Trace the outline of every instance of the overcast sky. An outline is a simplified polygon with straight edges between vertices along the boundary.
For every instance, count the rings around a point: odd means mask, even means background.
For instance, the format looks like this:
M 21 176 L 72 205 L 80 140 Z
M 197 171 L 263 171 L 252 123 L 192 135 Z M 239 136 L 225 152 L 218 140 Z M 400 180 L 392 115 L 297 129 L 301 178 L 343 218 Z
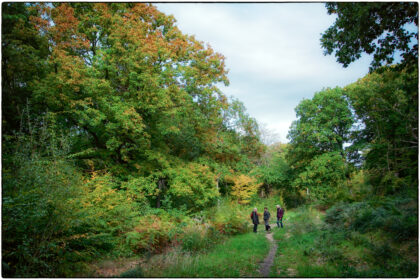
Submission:
M 335 56 L 324 56 L 320 44 L 320 36 L 334 21 L 336 17 L 328 15 L 324 4 L 316 3 L 273 3 L 269 4 L 255 3 L 246 4 L 200 3 L 174 4 L 163 3 L 154 5 L 161 11 L 174 16 L 181 31 L 190 35 L 195 35 L 196 39 L 211 45 L 213 49 L 226 57 L 226 63 L 230 85 L 221 89 L 228 96 L 234 96 L 244 103 L 249 114 L 278 136 L 276 141 L 288 142 L 286 137 L 292 121 L 296 119 L 294 109 L 303 98 L 312 98 L 314 93 L 328 87 L 344 86 L 355 81 L 368 73 L 370 58 L 366 56 L 346 68 L 337 63 Z

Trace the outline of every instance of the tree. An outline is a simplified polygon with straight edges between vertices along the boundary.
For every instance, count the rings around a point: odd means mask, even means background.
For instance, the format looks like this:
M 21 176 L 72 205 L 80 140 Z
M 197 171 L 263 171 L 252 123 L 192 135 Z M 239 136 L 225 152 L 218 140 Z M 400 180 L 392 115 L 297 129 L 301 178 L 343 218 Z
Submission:
M 118 177 L 121 184 L 146 180 L 156 183 L 159 195 L 148 189 L 146 195 L 152 204 L 160 207 L 164 192 L 170 193 L 170 183 L 180 185 L 175 178 L 177 168 L 192 163 L 204 164 L 216 174 L 217 183 L 223 179 L 226 170 L 248 173 L 259 159 L 263 150 L 256 121 L 248 115 L 242 103 L 237 100 L 229 100 L 217 87 L 218 83 L 228 84 L 223 56 L 193 37 L 183 34 L 175 25 L 175 19 L 160 12 L 151 4 L 137 3 L 40 3 L 28 5 L 7 6 L 4 12 L 5 23 L 13 27 L 10 33 L 3 33 L 5 41 L 18 42 L 20 16 L 24 19 L 29 34 L 45 44 L 41 58 L 33 55 L 42 67 L 42 76 L 29 73 L 31 87 L 26 86 L 23 79 L 15 79 L 26 91 L 13 90 L 8 96 L 13 97 L 16 93 L 18 106 L 10 106 L 10 112 L 16 111 L 28 102 L 34 115 L 47 115 L 72 138 L 69 157 L 85 170 L 93 171 L 104 170 Z M 40 45 L 33 45 L 31 52 L 38 54 Z M 6 69 L 8 73 L 26 73 L 17 71 Z M 11 60 L 7 67 L 21 60 Z M 19 123 L 16 116 L 13 126 L 17 127 Z M 23 63 L 14 68 L 26 68 Z M 5 51 L 15 50 L 6 46 Z M 194 179 L 194 175 L 188 174 L 189 178 Z
M 344 185 L 348 170 L 346 161 L 342 157 L 339 152 L 335 151 L 322 154 L 313 158 L 309 165 L 305 167 L 305 171 L 300 173 L 292 184 L 299 189 L 306 189 L 309 197 L 313 200 L 328 204 L 337 201 L 344 189 Z
M 174 207 L 184 206 L 188 209 L 201 210 L 212 205 L 220 195 L 216 183 L 216 176 L 213 174 L 208 166 L 195 163 L 190 163 L 185 166 L 179 166 L 168 171 L 170 188 L 167 193 L 171 198 Z
M 329 14 L 337 14 L 336 22 L 324 32 L 321 38 L 321 45 L 324 50 L 324 54 L 331 55 L 334 51 L 338 62 L 342 64 L 345 68 L 352 62 L 360 58 L 362 53 L 373 54 L 373 60 L 371 64 L 371 71 L 385 64 L 391 64 L 394 60 L 395 55 L 400 53 L 403 59 L 403 65 L 416 65 L 418 60 L 418 3 L 414 2 L 384 3 L 354 3 L 342 2 L 336 3 L 325 3 Z M 415 31 L 411 31 L 406 27 L 411 24 L 415 24 Z
M 292 168 L 302 170 L 316 156 L 330 152 L 339 152 L 343 158 L 346 158 L 346 152 L 343 144 L 350 140 L 350 129 L 354 122 L 347 99 L 344 97 L 342 89 L 336 88 L 334 89 L 328 89 L 315 94 L 313 99 L 304 99 L 295 109 L 298 119 L 292 123 L 288 136 L 290 140 L 290 148 L 287 155 L 288 161 Z
M 214 84 L 218 82 L 228 82 L 225 73 L 223 57 L 194 39 L 181 33 L 174 25 L 174 19 L 159 12 L 153 6 L 144 4 L 127 4 L 79 3 L 75 4 L 57 3 L 53 8 L 40 4 L 38 8 L 43 17 L 32 18 L 39 30 L 47 35 L 50 39 L 51 54 L 48 59 L 50 70 L 45 79 L 37 81 L 36 100 L 46 103 L 50 109 L 64 125 L 76 128 L 91 139 L 91 147 L 104 157 L 103 160 L 131 166 L 148 157 L 147 151 L 153 150 L 157 153 L 166 154 L 170 151 L 174 156 L 195 157 L 200 153 L 205 134 L 215 129 L 209 120 L 215 119 L 224 105 L 222 95 Z M 186 154 L 187 144 L 193 144 L 192 154 Z M 191 140 L 182 142 L 186 135 Z
M 349 142 L 354 119 L 347 99 L 344 95 L 343 90 L 339 88 L 334 89 L 327 89 L 315 94 L 311 100 L 307 99 L 302 101 L 295 109 L 298 119 L 292 123 L 288 136 L 290 140 L 289 148 L 286 157 L 287 161 L 291 168 L 293 174 L 292 185 L 296 190 L 306 190 L 307 193 L 315 192 L 311 197 L 328 204 L 333 198 L 328 192 L 336 193 L 340 188 L 340 180 L 346 176 L 348 172 L 347 157 L 348 159 L 348 152 L 343 145 Z
M 358 130 L 353 145 L 357 145 L 359 151 L 365 151 L 365 166 L 381 180 L 390 177 L 384 175 L 389 174 L 396 178 L 407 178 L 412 186 L 417 186 L 418 158 L 418 72 L 405 69 L 401 71 L 395 71 L 395 69 L 385 68 L 378 72 L 372 73 L 352 84 L 345 87 L 344 91 L 354 109 L 359 123 L 363 124 L 363 128 Z M 377 185 L 387 185 L 383 183 Z
M 239 175 L 248 173 L 259 159 L 263 149 L 256 121 L 247 114 L 244 105 L 236 100 L 229 100 L 218 88 L 219 83 L 228 84 L 223 56 L 193 37 L 182 33 L 175 25 L 175 19 L 160 12 L 150 3 L 56 3 L 4 3 L 2 11 L 2 47 L 3 133 L 2 137 L 3 209 L 3 271 L 8 277 L 75 276 L 86 262 L 107 254 L 130 255 L 131 251 L 153 246 L 163 231 L 176 228 L 174 224 L 162 230 L 151 227 L 150 235 L 143 235 L 135 229 L 139 215 L 148 215 L 142 221 L 158 221 L 173 208 L 180 208 L 173 213 L 192 213 L 214 205 L 221 193 L 228 194 L 227 177 L 232 174 L 237 180 L 236 189 L 239 201 L 247 201 L 259 188 L 254 178 Z M 149 219 L 154 212 L 156 219 Z
M 32 101 L 33 82 L 44 77 L 45 72 L 44 61 L 48 54 L 47 39 L 39 34 L 36 29 L 30 22 L 30 17 L 38 15 L 36 11 L 32 11 L 27 8 L 34 4 L 23 3 L 2 3 L 2 10 L 2 102 L 2 127 L 3 135 L 12 133 L 14 131 L 19 131 L 21 119 L 24 114 L 24 109 L 29 101 Z M 38 106 L 42 104 L 32 104 Z
M 268 146 L 277 143 L 279 140 L 279 134 L 273 130 L 268 127 L 267 124 L 263 123 L 259 123 L 258 125 L 259 127 L 261 142 Z
M 255 168 L 252 172 L 253 176 L 257 177 L 259 182 L 263 184 L 264 192 L 269 193 L 272 188 L 279 189 L 284 193 L 290 190 L 291 176 L 292 175 L 290 166 L 288 164 L 285 158 L 287 152 L 288 144 L 277 143 L 269 146 L 266 151 L 262 160 L 261 164 Z
M 257 182 L 255 178 L 242 174 L 233 174 L 235 175 L 228 176 L 227 179 L 228 182 L 233 184 L 231 192 L 232 197 L 240 204 L 246 204 L 250 203 L 253 196 L 257 195 L 258 190 L 262 184 Z

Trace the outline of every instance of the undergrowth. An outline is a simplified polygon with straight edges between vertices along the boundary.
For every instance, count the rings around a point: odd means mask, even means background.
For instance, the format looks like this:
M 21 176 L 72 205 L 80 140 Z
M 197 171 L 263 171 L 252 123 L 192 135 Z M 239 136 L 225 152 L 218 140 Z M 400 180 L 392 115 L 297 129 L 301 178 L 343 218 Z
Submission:
M 268 242 L 263 234 L 248 233 L 229 238 L 224 242 L 217 245 L 206 252 L 194 253 L 177 249 L 167 253 L 153 256 L 148 262 L 143 264 L 142 269 L 145 277 L 258 277 L 259 262 L 267 255 L 269 248 Z
M 331 208 L 324 214 L 310 207 L 302 207 L 287 214 L 289 218 L 284 228 L 275 231 L 274 237 L 279 243 L 279 249 L 271 273 L 271 277 L 417 277 L 418 272 L 417 247 L 417 227 L 412 226 L 417 223 L 417 207 L 413 200 L 395 197 L 358 203 L 339 204 Z M 393 225 L 396 220 L 400 221 Z

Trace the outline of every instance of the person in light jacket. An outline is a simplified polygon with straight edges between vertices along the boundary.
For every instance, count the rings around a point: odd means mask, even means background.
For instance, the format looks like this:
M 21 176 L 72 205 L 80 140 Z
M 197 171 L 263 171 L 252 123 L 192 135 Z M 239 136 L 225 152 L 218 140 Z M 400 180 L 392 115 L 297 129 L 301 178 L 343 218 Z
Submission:
M 259 223 L 259 219 L 257 211 L 257 208 L 254 208 L 253 212 L 251 214 L 251 219 L 254 225 L 253 231 L 256 233 L 257 231 L 257 227 Z

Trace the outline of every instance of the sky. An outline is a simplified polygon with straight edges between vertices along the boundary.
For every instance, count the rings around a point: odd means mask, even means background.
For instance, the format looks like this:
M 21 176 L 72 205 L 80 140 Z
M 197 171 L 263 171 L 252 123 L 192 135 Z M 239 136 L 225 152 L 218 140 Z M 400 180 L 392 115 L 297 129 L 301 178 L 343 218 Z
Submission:
M 209 44 L 215 51 L 224 55 L 230 83 L 228 87 L 220 85 L 220 89 L 228 96 L 232 96 L 243 102 L 249 115 L 256 119 L 260 125 L 269 131 L 270 141 L 288 143 L 287 134 L 292 121 L 296 119 L 294 108 L 304 99 L 311 99 L 315 93 L 327 88 L 342 87 L 354 82 L 368 73 L 371 58 L 366 55 L 346 68 L 341 66 L 333 55 L 324 56 L 320 44 L 321 33 L 334 23 L 336 17 L 328 15 L 324 4 L 319 3 L 160 3 L 153 4 L 162 12 L 173 15 L 177 22 L 176 24 L 184 34 L 194 35 L 196 39 Z

